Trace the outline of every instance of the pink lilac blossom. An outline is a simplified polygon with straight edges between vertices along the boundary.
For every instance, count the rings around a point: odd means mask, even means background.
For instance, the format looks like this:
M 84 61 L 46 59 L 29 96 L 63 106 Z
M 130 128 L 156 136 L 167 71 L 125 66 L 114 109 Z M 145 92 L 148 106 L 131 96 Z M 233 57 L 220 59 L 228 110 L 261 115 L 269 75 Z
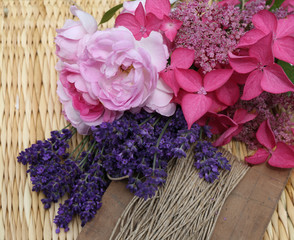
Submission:
M 183 2 L 179 3 L 171 14 L 171 18 L 180 20 L 184 23 L 179 30 L 175 40 L 175 48 L 182 47 L 192 49 L 195 51 L 195 65 L 202 68 L 204 73 L 209 72 L 217 67 L 218 64 L 228 64 L 228 51 L 233 51 L 236 47 L 240 38 L 245 32 L 246 25 L 242 24 L 242 16 L 238 7 L 230 6 L 219 6 L 215 3 L 209 5 L 207 1 L 191 1 L 187 2 Z

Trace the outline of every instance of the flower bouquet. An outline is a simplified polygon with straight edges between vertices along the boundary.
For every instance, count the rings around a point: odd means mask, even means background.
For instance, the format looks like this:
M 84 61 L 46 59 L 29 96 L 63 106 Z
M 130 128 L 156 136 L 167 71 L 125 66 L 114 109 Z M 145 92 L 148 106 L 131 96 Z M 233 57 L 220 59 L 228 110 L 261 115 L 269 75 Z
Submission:
M 260 164 L 266 162 L 276 168 L 294 168 L 293 113 L 294 109 L 293 86 L 294 42 L 294 28 L 293 1 L 285 1 L 281 6 L 269 5 L 263 0 L 240 2 L 236 0 L 225 0 L 218 2 L 200 1 L 137 0 L 123 3 L 106 12 L 99 25 L 108 20 L 123 6 L 122 12 L 116 17 L 114 28 L 101 31 L 94 18 L 74 5 L 70 10 L 79 20 L 67 20 L 63 28 L 57 30 L 56 51 L 59 60 L 56 66 L 59 76 L 57 93 L 63 106 L 63 114 L 70 124 L 60 131 L 53 131 L 49 139 L 38 142 L 19 154 L 18 161 L 27 165 L 34 191 L 43 192 L 46 197 L 41 201 L 47 209 L 67 193 L 69 197 L 60 207 L 54 221 L 57 226 L 57 234 L 61 228 L 68 232 L 68 223 L 78 214 L 83 226 L 92 219 L 100 207 L 103 195 L 112 180 L 127 179 L 127 188 L 137 196 L 146 200 L 154 196 L 160 186 L 164 185 L 167 177 L 167 167 L 173 159 L 184 158 L 192 152 L 195 171 L 203 181 L 213 184 L 221 179 L 223 171 L 230 171 L 231 164 L 218 148 L 234 139 L 244 142 L 254 153 L 244 159 L 250 164 Z M 86 135 L 76 148 L 70 150 L 70 139 L 76 134 Z

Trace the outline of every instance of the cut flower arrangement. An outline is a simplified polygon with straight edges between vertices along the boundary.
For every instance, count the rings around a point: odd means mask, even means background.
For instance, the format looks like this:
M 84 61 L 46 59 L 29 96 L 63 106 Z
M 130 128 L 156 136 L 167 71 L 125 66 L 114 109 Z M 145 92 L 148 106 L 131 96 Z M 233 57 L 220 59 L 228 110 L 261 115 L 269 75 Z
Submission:
M 250 0 L 244 3 L 237 0 L 225 0 L 218 2 L 201 1 L 135 0 L 119 5 L 108 11 L 98 25 L 94 17 L 73 5 L 70 10 L 79 20 L 67 20 L 62 29 L 57 29 L 56 52 L 59 60 L 56 66 L 59 76 L 57 93 L 63 106 L 63 114 L 70 124 L 61 131 L 51 131 L 51 138 L 36 143 L 19 154 L 18 161 L 27 165 L 34 191 L 43 192 L 46 197 L 41 201 L 47 209 L 67 193 L 69 198 L 60 206 L 54 221 L 57 226 L 57 233 L 63 228 L 68 231 L 68 224 L 75 215 L 79 215 L 83 226 L 92 219 L 101 205 L 101 199 L 111 180 L 127 178 L 127 188 L 137 196 L 146 199 L 151 198 L 160 186 L 164 185 L 167 174 L 166 168 L 171 159 L 185 157 L 188 149 L 194 152 L 195 174 L 212 184 L 218 180 L 221 171 L 229 171 L 231 167 L 228 160 L 216 148 L 228 143 L 233 139 L 243 142 L 256 153 L 244 159 L 250 164 L 266 163 L 279 168 L 294 168 L 294 130 L 293 126 L 294 98 L 293 70 L 294 58 L 294 0 L 286 0 L 277 8 L 267 4 L 265 0 Z M 121 6 L 124 10 L 117 16 L 114 28 L 99 31 L 100 24 L 110 19 Z M 77 147 L 70 152 L 70 139 L 76 134 L 86 135 Z M 217 135 L 217 139 L 212 142 L 212 135 Z

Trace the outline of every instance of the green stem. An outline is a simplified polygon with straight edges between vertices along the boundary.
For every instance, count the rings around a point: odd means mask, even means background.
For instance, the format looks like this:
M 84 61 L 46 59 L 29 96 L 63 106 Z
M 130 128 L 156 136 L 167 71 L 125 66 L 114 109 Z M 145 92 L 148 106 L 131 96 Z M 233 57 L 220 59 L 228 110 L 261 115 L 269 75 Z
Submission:
M 153 124 L 152 126 L 154 126 L 152 127 L 156 126 L 156 124 L 160 121 L 161 117 L 160 115 Z
M 162 130 L 159 137 L 157 141 L 156 147 L 157 149 L 163 136 L 168 126 L 172 119 L 173 118 L 169 118 Z M 153 171 L 155 170 L 155 166 L 157 157 L 157 153 L 154 154 L 153 165 Z
M 155 114 L 152 114 L 149 118 L 146 119 L 141 123 L 138 125 L 141 126 L 147 122 L 155 116 Z
M 74 150 L 70 155 L 69 157 L 70 159 L 73 155 L 86 140 L 86 143 L 89 142 L 89 137 L 91 136 L 88 135 L 84 138 L 83 139 Z
M 202 126 L 200 129 L 199 140 L 202 140 L 203 130 Z
M 86 161 L 88 158 L 88 156 L 91 152 L 92 154 L 93 149 L 97 144 L 98 143 L 94 142 L 89 149 L 87 154 L 82 160 L 79 165 L 79 167 L 83 168 L 84 166 L 87 161 Z
M 76 161 L 81 153 L 85 146 L 89 141 L 85 141 L 80 149 L 80 150 L 77 155 L 75 159 L 75 161 Z M 88 138 L 89 138 L 89 136 L 85 137 Z

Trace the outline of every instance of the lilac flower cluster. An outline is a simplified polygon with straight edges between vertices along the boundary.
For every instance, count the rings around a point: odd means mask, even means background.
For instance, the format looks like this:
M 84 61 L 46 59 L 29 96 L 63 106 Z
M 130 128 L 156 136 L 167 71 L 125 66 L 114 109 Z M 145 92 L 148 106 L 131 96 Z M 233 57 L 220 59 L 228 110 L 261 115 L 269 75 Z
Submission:
M 249 101 L 244 101 L 240 100 L 233 106 L 228 108 L 225 112 L 229 114 L 231 118 L 236 110 L 241 108 L 246 110 L 249 112 L 256 112 L 258 113 L 257 117 L 253 120 L 244 124 L 242 131 L 234 138 L 238 141 L 244 142 L 248 147 L 250 149 L 255 150 L 261 146 L 256 139 L 255 134 L 261 123 L 267 119 L 269 119 L 270 123 L 276 139 L 279 142 L 283 142 L 290 145 L 294 145 L 294 141 L 293 134 L 291 130 L 293 126 L 293 119 L 291 119 L 294 113 L 294 99 L 292 93 L 277 94 L 273 94 L 265 92 L 256 98 Z
M 195 66 L 203 69 L 204 73 L 211 71 L 220 64 L 228 64 L 228 51 L 234 51 L 240 38 L 245 32 L 245 27 L 248 25 L 243 23 L 242 15 L 238 7 L 230 6 L 220 7 L 217 3 L 213 3 L 210 5 L 208 1 L 184 1 L 179 3 L 171 14 L 172 18 L 177 19 L 183 22 L 182 26 L 179 30 L 175 42 L 175 48 L 183 47 L 195 50 Z
M 110 181 L 107 179 L 106 174 L 101 165 L 99 161 L 98 155 L 91 148 L 87 151 L 84 151 L 81 155 L 79 160 L 80 166 L 83 165 L 83 171 L 73 184 L 70 194 L 69 198 L 63 203 L 65 204 L 60 204 L 58 211 L 58 215 L 55 217 L 54 222 L 58 227 L 56 231 L 58 233 L 60 232 L 60 228 L 64 228 L 65 232 L 69 230 L 68 225 L 72 219 L 74 215 L 79 215 L 81 220 L 81 225 L 83 226 L 95 216 L 96 212 L 100 209 L 102 205 L 101 203 L 102 197 Z M 93 143 L 92 146 L 96 146 Z
M 72 133 L 69 129 L 64 129 L 60 132 L 56 131 L 51 132 L 51 138 L 44 141 L 39 141 L 35 144 L 21 152 L 18 157 L 18 161 L 25 165 L 29 163 L 29 168 L 27 172 L 30 173 L 31 179 L 33 186 L 32 190 L 38 192 L 42 191 L 46 197 L 41 200 L 45 208 L 50 208 L 52 202 L 56 202 L 67 192 L 68 192 L 75 178 L 79 173 L 79 169 L 75 163 L 68 159 L 67 149 L 69 148 L 68 141 L 72 138 Z
M 198 170 L 199 168 L 199 177 L 204 179 L 208 182 L 212 183 L 213 182 L 217 179 L 220 174 L 219 170 L 223 169 L 224 170 L 228 170 L 232 169 L 228 161 L 225 157 L 223 157 L 221 152 L 218 152 L 217 148 L 213 147 L 211 143 L 207 141 L 198 141 L 194 149 L 195 155 L 195 161 L 194 165 Z

